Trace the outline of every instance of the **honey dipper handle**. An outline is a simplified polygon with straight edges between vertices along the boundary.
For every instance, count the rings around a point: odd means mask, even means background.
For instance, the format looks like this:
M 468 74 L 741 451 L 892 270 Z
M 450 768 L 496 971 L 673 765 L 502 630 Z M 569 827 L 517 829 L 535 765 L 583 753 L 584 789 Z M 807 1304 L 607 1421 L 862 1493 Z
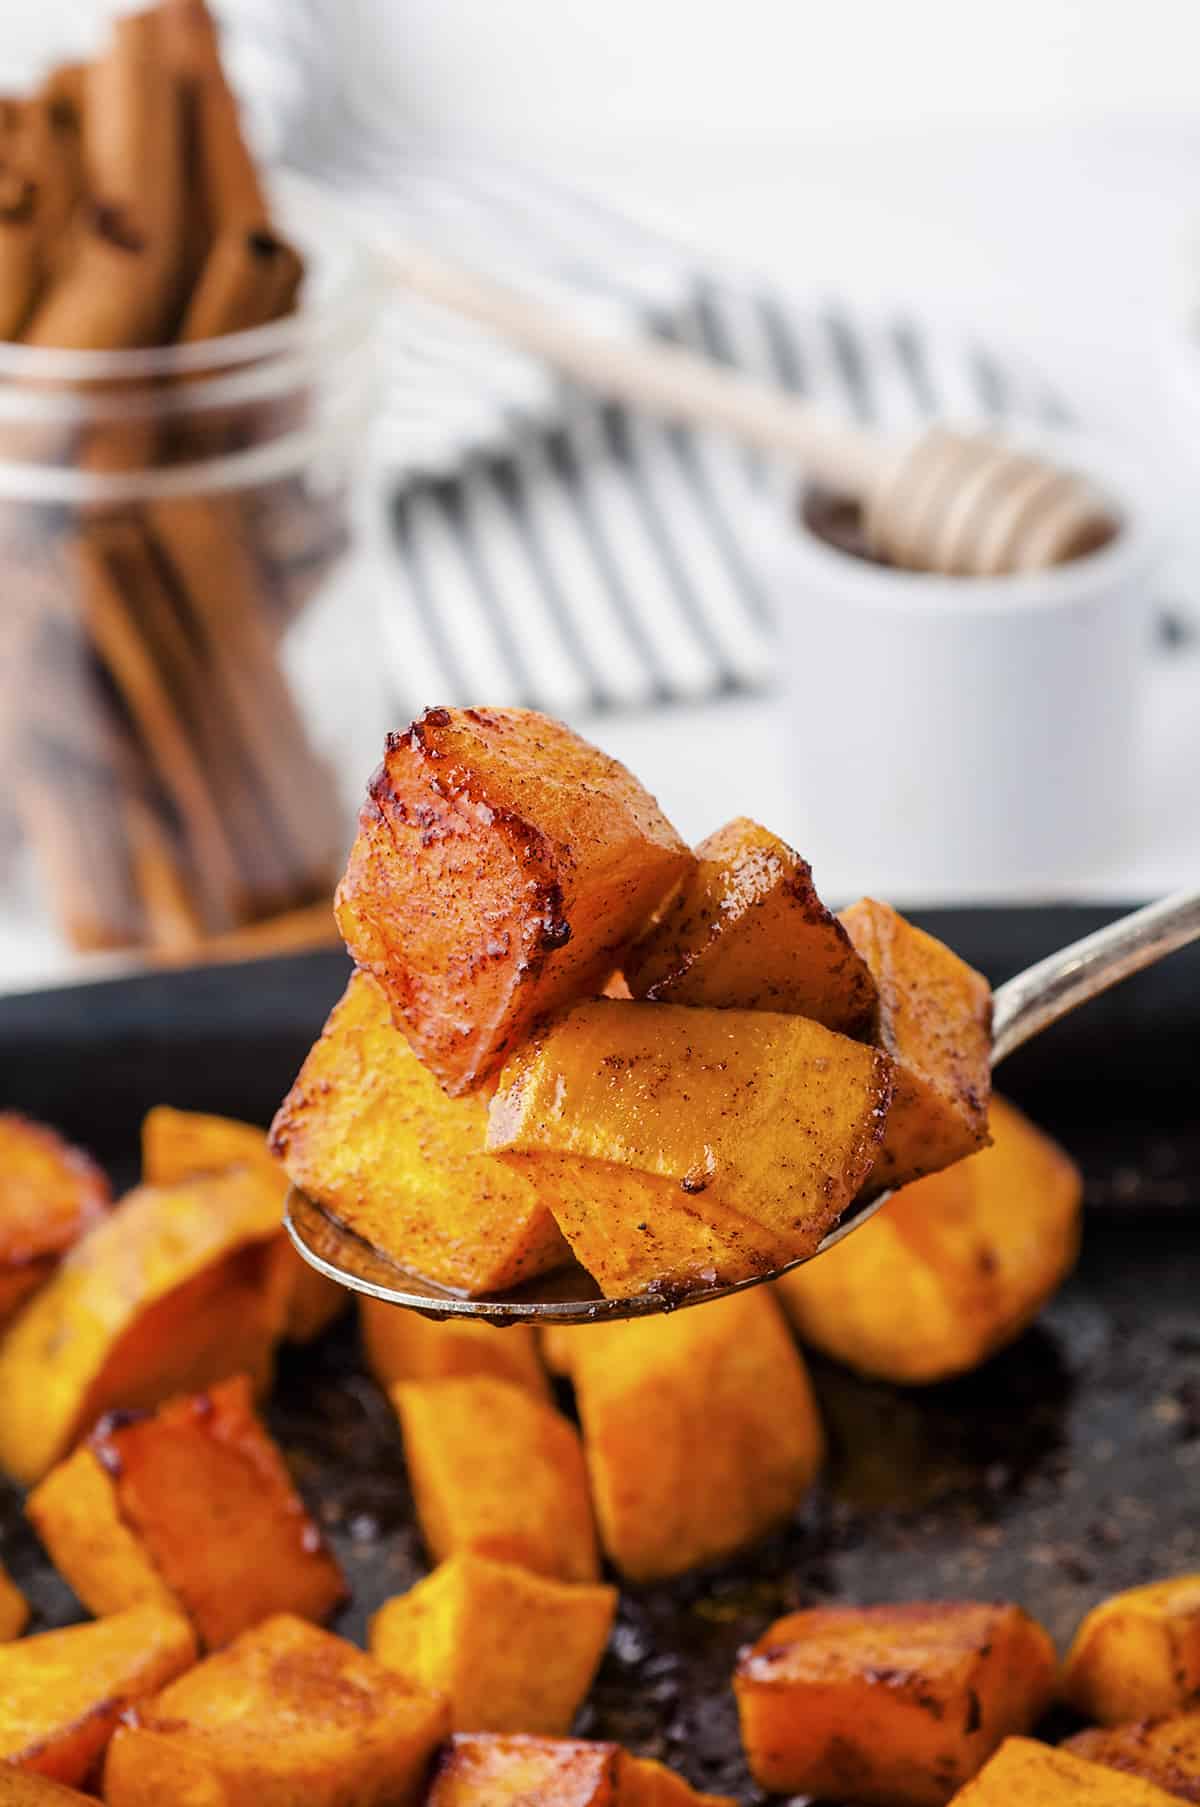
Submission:
M 676 422 L 721 429 L 755 449 L 790 458 L 810 478 L 849 498 L 867 500 L 890 467 L 895 456 L 886 442 L 768 386 L 732 372 L 672 344 L 631 341 L 589 329 L 504 284 L 422 247 L 387 240 L 380 245 L 380 254 L 394 278 L 415 293 L 491 329 L 589 389 Z

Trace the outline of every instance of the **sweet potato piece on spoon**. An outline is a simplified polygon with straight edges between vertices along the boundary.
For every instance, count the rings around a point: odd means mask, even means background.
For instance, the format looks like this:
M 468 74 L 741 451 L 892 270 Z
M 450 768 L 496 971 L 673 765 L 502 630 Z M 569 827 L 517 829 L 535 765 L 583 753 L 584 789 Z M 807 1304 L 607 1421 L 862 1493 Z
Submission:
M 489 1112 L 488 1148 L 531 1174 L 581 1259 L 610 1296 L 656 1286 L 682 1290 L 752 1276 L 811 1254 L 868 1178 L 882 1137 L 891 1091 L 891 1060 L 808 1019 L 763 1011 L 719 1010 L 598 999 L 576 1007 L 513 1057 L 504 1070 Z M 672 1245 L 673 1227 L 695 1225 L 691 1249 Z
M 427 1799 L 427 1807 L 630 1807 L 734 1807 L 730 1798 L 697 1793 L 681 1778 L 654 1761 L 632 1758 L 616 1744 L 518 1735 L 473 1733 L 454 1736 L 439 1762 Z
M 350 953 L 382 985 L 397 1026 L 449 1094 L 458 1095 L 485 1082 L 541 1016 L 602 986 L 656 907 L 693 862 L 690 852 L 650 796 L 618 762 L 602 754 L 560 723 L 522 709 L 430 709 L 404 733 L 389 736 L 384 762 L 373 778 L 337 903 L 338 923 Z
M 671 899 L 654 927 L 639 941 L 624 964 L 624 975 L 633 996 L 683 1004 L 764 1009 L 810 1017 L 834 1030 L 857 1036 L 870 1027 L 877 999 L 875 983 L 842 924 L 825 908 L 815 890 L 810 867 L 787 843 L 748 818 L 737 818 L 701 842 L 695 849 L 697 864 Z
M 871 972 L 880 992 L 876 1042 L 896 1060 L 895 1093 L 874 1181 L 891 1188 L 947 1166 L 986 1145 L 991 1053 L 991 990 L 987 981 L 934 937 L 912 925 L 888 905 L 866 898 L 840 913 L 840 921 Z

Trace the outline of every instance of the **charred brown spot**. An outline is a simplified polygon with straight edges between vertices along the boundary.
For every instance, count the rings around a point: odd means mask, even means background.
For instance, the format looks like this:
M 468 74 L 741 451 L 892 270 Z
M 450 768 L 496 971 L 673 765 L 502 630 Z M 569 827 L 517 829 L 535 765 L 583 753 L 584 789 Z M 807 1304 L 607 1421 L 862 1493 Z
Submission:
M 130 216 L 127 210 L 118 203 L 96 202 L 91 211 L 92 226 L 98 236 L 115 248 L 130 253 L 140 253 L 146 249 L 145 234 Z

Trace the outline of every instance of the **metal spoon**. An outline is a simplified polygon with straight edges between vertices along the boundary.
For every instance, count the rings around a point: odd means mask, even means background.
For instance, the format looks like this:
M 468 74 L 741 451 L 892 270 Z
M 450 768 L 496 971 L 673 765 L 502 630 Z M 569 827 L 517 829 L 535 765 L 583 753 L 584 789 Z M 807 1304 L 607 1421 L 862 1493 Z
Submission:
M 296 1248 L 314 1268 L 353 1290 L 433 1318 L 468 1318 L 503 1325 L 521 1322 L 577 1324 L 624 1319 L 706 1302 L 776 1277 L 777 1273 L 697 1290 L 682 1297 L 649 1292 L 631 1297 L 604 1298 L 587 1272 L 576 1265 L 538 1279 L 513 1292 L 485 1298 L 463 1298 L 414 1276 L 344 1227 L 295 1188 L 287 1200 L 285 1222 Z M 1200 892 L 1181 892 L 1137 911 L 1051 955 L 997 989 L 994 1002 L 993 1066 L 1044 1028 L 1133 973 L 1200 938 Z M 823 1239 L 815 1253 L 829 1249 L 874 1215 L 892 1194 L 885 1192 L 847 1214 Z

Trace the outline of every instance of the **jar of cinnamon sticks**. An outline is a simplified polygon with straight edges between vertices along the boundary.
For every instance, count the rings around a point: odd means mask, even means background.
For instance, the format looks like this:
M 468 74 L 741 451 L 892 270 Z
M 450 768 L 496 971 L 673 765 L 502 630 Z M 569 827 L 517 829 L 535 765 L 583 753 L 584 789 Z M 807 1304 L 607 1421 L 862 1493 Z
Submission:
M 120 19 L 94 63 L 55 70 L 36 93 L 0 103 L 0 749 L 6 777 L 0 819 L 32 849 L 49 907 L 74 949 L 140 948 L 174 957 L 265 926 L 324 922 L 346 835 L 345 813 L 289 672 L 288 637 L 344 564 L 351 542 L 350 490 L 367 423 L 373 295 L 365 261 L 330 212 L 311 196 L 294 194 L 278 218 L 243 139 L 204 0 L 164 0 Z

